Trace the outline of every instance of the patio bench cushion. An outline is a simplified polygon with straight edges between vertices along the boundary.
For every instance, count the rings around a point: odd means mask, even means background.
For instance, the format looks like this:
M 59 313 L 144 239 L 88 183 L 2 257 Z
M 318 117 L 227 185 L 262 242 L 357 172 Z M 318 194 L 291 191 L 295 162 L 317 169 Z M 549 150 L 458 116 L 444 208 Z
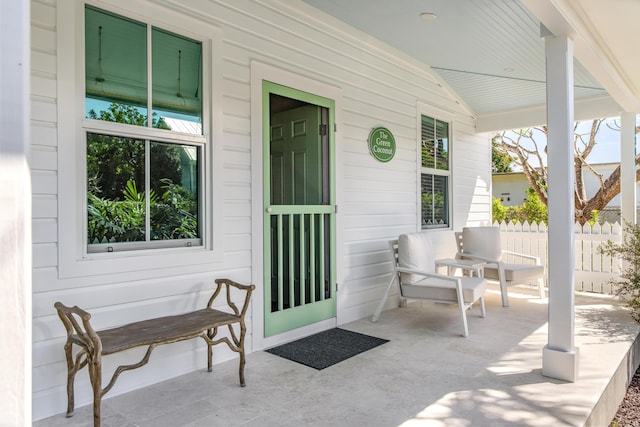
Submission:
M 423 232 L 421 233 L 412 233 L 400 235 L 398 239 L 398 265 L 403 268 L 428 273 L 435 273 L 434 255 L 429 235 Z M 422 280 L 424 276 L 407 273 L 401 273 L 402 282 L 405 284 L 413 284 Z
M 417 282 L 413 284 L 407 284 L 403 285 L 403 297 L 410 298 L 448 301 L 457 299 L 456 289 L 452 282 L 439 279 L 429 278 Z M 463 299 L 465 303 L 472 303 L 482 297 L 485 292 L 488 283 L 483 278 L 475 277 L 467 277 L 462 282 Z
M 505 279 L 509 282 L 525 282 L 533 279 L 537 279 L 544 275 L 544 266 L 540 265 L 524 264 L 513 264 L 506 264 L 508 268 L 505 269 Z M 495 264 L 489 264 L 484 267 L 484 277 L 493 280 L 499 280 L 498 269 Z
M 462 233 L 462 239 L 457 242 L 463 245 L 463 252 L 472 255 L 480 255 L 484 258 L 491 260 L 495 262 L 502 261 L 502 248 L 501 237 L 499 231 L 496 227 L 464 227 Z

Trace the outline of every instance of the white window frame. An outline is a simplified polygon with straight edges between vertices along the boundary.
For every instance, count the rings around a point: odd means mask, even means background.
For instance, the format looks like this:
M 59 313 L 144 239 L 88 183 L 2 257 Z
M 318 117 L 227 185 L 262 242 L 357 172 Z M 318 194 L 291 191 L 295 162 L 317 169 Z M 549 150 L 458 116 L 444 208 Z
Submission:
M 97 1 L 72 0 L 57 3 L 58 152 L 58 274 L 61 278 L 132 272 L 146 270 L 146 276 L 167 276 L 165 268 L 170 268 L 174 274 L 180 273 L 176 268 L 184 267 L 193 272 L 193 265 L 200 264 L 205 272 L 209 264 L 222 262 L 223 219 L 222 158 L 221 108 L 212 108 L 221 104 L 222 77 L 213 55 L 222 51 L 221 30 L 177 12 L 136 0 L 115 0 L 106 5 Z M 180 135 L 179 139 L 169 135 L 171 140 L 178 142 L 182 139 L 202 146 L 201 184 L 202 204 L 200 211 L 202 246 L 161 248 L 113 252 L 87 252 L 86 141 L 86 131 L 122 135 L 122 125 L 85 118 L 84 12 L 86 4 L 202 42 L 203 63 L 202 78 L 203 107 L 202 116 L 203 135 Z M 148 140 L 167 141 L 168 130 L 131 126 L 131 134 L 127 128 L 127 136 L 138 134 Z
M 417 183 L 416 187 L 417 199 L 417 222 L 419 230 L 451 230 L 453 226 L 453 203 L 452 205 L 453 187 L 453 122 L 454 114 L 420 102 L 417 103 L 417 120 L 416 124 L 417 128 Z M 448 123 L 448 170 L 444 170 L 432 168 L 426 168 L 422 166 L 422 116 L 426 116 L 433 119 Z M 447 177 L 447 212 L 448 220 L 446 225 L 438 226 L 423 226 L 422 221 L 422 174 L 437 175 Z

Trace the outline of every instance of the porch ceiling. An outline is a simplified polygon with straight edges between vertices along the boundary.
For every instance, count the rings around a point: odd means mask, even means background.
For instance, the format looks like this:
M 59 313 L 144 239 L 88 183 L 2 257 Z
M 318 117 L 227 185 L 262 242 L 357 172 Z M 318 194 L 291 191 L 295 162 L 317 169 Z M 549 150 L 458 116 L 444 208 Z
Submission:
M 471 115 L 476 117 L 479 131 L 495 130 L 542 123 L 545 119 L 545 62 L 544 41 L 540 36 L 540 22 L 556 34 L 568 34 L 574 41 L 575 58 L 574 73 L 576 106 L 575 113 L 577 119 L 616 115 L 623 111 L 640 112 L 640 57 L 634 40 L 639 28 L 640 4 L 637 0 L 476 0 L 405 0 L 393 2 L 386 0 L 302 0 L 312 6 L 393 47 L 426 64 L 462 99 Z M 423 12 L 436 13 L 437 19 L 428 21 L 420 17 Z

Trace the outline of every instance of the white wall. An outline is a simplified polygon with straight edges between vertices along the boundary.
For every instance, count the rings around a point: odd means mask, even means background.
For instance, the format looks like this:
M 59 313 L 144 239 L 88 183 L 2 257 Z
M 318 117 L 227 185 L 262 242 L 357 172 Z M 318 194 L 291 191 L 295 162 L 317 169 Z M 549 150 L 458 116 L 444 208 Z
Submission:
M 502 199 L 502 204 L 505 206 L 518 206 L 522 204 L 526 198 L 526 190 L 530 186 L 526 178 L 523 173 L 517 173 L 506 173 L 493 175 L 492 180 L 492 196 Z
M 251 61 L 263 63 L 337 89 L 341 95 L 337 104 L 338 254 L 338 323 L 345 323 L 371 314 L 389 277 L 390 265 L 386 241 L 403 232 L 417 230 L 418 188 L 417 178 L 418 154 L 417 104 L 423 103 L 453 118 L 453 224 L 456 229 L 490 219 L 490 144 L 487 135 L 474 135 L 474 118 L 423 64 L 418 64 L 298 1 L 178 1 L 110 0 L 104 3 L 116 6 L 121 13 L 135 9 L 171 23 L 174 30 L 212 34 L 213 46 L 213 121 L 219 125 L 213 135 L 218 173 L 219 204 L 219 254 L 208 260 L 171 266 L 142 257 L 137 270 L 129 258 L 127 268 L 113 261 L 114 273 L 60 273 L 60 260 L 70 260 L 69 254 L 57 251 L 61 244 L 69 246 L 60 224 L 67 224 L 68 203 L 58 204 L 69 197 L 66 164 L 73 168 L 75 160 L 66 154 L 73 149 L 73 137 L 60 140 L 60 128 L 73 128 L 73 118 L 59 108 L 69 90 L 81 85 L 59 71 L 71 53 L 67 45 L 56 45 L 56 13 L 67 0 L 32 0 L 32 131 L 33 225 L 34 419 L 65 411 L 65 365 L 62 349 L 64 330 L 52 307 L 55 301 L 79 305 L 92 313 L 96 328 L 111 327 L 127 321 L 179 312 L 205 304 L 212 279 L 226 276 L 241 282 L 254 282 L 261 293 L 262 272 L 253 266 L 258 238 L 252 231 L 252 202 L 252 188 L 261 184 L 252 180 L 252 119 L 252 101 Z M 196 340 L 157 348 L 148 366 L 123 375 L 107 397 L 205 367 L 205 346 Z M 394 160 L 383 165 L 369 155 L 366 140 L 372 127 L 385 126 L 394 133 L 398 148 Z M 88 404 L 92 398 L 85 371 L 76 378 L 76 405 Z M 455 247 L 451 231 L 433 231 L 441 256 L 451 255 Z M 136 356 L 133 351 L 105 358 L 105 371 Z M 216 354 L 216 362 L 235 356 L 222 348 Z M 254 351 L 252 335 L 262 332 L 249 330 L 247 350 Z

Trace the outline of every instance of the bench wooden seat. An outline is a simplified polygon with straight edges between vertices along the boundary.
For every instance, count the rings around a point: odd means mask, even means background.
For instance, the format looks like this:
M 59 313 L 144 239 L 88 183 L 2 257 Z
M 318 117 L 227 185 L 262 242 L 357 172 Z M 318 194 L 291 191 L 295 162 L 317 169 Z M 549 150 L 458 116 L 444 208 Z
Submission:
M 245 317 L 254 285 L 243 285 L 227 279 L 215 279 L 216 289 L 207 304 L 206 308 L 183 314 L 155 318 L 132 323 L 106 330 L 95 331 L 90 323 L 91 315 L 77 306 L 68 307 L 58 301 L 54 305 L 67 332 L 67 339 L 64 346 L 68 368 L 67 387 L 68 402 L 67 417 L 72 416 L 74 411 L 74 381 L 76 373 L 87 365 L 93 392 L 94 427 L 99 427 L 101 422 L 100 411 L 102 397 L 111 389 L 122 372 L 143 366 L 148 362 L 152 351 L 156 346 L 200 337 L 204 339 L 208 348 L 208 370 L 212 371 L 212 346 L 225 342 L 231 350 L 239 353 L 239 378 L 241 386 L 245 386 L 244 372 L 245 358 L 244 341 L 246 332 Z M 144 356 L 138 363 L 118 366 L 106 387 L 102 388 L 102 371 L 101 364 L 102 356 L 141 346 L 149 346 Z M 232 313 L 211 308 L 224 286 L 226 290 L 226 302 Z M 238 309 L 231 299 L 231 287 L 246 292 L 242 308 Z M 228 326 L 229 336 L 216 339 L 218 328 Z M 74 345 L 78 347 L 74 354 Z
M 198 337 L 206 330 L 238 322 L 240 316 L 208 308 L 188 313 L 151 319 L 133 323 L 111 329 L 96 332 L 102 341 L 102 354 L 107 355 L 135 347 L 156 344 L 165 344 Z

